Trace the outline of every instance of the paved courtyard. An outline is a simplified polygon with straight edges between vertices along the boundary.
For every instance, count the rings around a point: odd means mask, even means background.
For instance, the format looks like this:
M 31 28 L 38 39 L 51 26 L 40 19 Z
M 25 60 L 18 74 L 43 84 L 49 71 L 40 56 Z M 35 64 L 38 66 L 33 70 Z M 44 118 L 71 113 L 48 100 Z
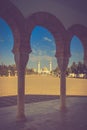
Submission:
M 25 98 L 25 110 L 27 119 L 26 122 L 18 122 L 16 121 L 17 107 L 17 78 L 12 77 L 8 78 L 4 77 L 5 78 L 0 78 L 0 130 L 87 130 L 87 79 L 72 79 L 68 78 L 67 81 L 67 95 L 68 95 L 66 99 L 67 105 L 67 110 L 64 112 L 60 111 L 60 102 L 59 98 L 60 90 L 59 84 L 60 84 L 59 78 L 54 77 L 50 77 L 44 76 L 40 77 L 30 76 L 31 77 L 26 77 L 25 92 L 26 93 Z
M 17 122 L 16 119 L 16 112 L 17 106 L 4 107 L 0 108 L 0 130 L 87 130 L 87 97 L 67 97 L 67 108 L 66 112 L 61 112 L 60 109 L 60 100 L 58 99 L 38 102 L 34 103 L 30 103 L 25 105 L 25 109 L 26 113 L 27 121 L 23 122 Z

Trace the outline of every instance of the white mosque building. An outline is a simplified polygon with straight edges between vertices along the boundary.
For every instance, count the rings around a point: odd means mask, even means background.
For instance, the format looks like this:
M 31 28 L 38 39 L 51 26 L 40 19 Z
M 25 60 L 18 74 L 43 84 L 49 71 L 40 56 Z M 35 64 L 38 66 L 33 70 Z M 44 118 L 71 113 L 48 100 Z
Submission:
M 42 68 L 41 69 L 41 64 L 39 60 L 38 65 L 38 66 L 37 70 L 38 74 L 51 74 L 52 70 L 52 62 L 50 60 L 49 66 L 49 70 L 46 66 Z

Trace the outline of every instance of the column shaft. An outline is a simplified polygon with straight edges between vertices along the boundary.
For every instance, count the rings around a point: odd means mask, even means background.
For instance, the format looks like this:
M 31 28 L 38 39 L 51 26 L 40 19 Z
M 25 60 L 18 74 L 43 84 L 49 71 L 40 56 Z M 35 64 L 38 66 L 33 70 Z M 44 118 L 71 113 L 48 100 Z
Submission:
M 61 110 L 65 110 L 66 106 L 66 79 L 65 72 L 62 72 L 61 70 L 60 83 L 60 104 Z
M 69 58 L 68 57 L 60 56 L 56 58 L 58 59 L 57 60 L 60 71 L 60 106 L 61 110 L 65 110 L 66 108 L 66 71 L 68 63 Z
M 17 109 L 18 107 L 17 112 L 17 120 L 25 120 L 26 119 L 25 116 L 25 110 L 24 103 L 25 89 L 25 70 L 27 62 L 28 62 L 29 54 L 27 53 L 17 52 L 19 53 L 15 53 L 15 60 L 17 68 L 18 76 L 18 88 L 17 103 Z
M 18 89 L 17 102 L 17 108 L 18 106 L 17 113 L 17 120 L 25 120 L 26 118 L 25 117 L 25 113 L 24 109 L 25 109 L 24 105 L 24 101 L 25 89 L 25 73 L 23 69 L 22 72 L 19 68 L 18 73 Z

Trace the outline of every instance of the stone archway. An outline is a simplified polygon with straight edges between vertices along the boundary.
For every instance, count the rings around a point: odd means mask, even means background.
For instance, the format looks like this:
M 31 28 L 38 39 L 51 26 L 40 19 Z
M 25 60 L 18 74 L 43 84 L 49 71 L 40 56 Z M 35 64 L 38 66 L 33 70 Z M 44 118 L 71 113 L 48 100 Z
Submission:
M 65 35 L 64 37 L 66 31 L 65 30 L 64 26 L 63 25 L 56 17 L 57 16 L 52 15 L 52 14 L 45 12 L 38 12 L 33 14 L 27 18 L 27 34 L 29 38 L 34 27 L 38 25 L 41 26 L 42 26 L 48 29 L 53 35 L 55 39 L 56 47 L 56 55 L 58 55 L 59 51 L 62 51 L 63 52 L 64 39 Z
M 31 33 L 34 27 L 38 25 L 41 26 L 42 26 L 48 29 L 53 35 L 55 40 L 56 48 L 56 53 L 55 55 L 57 59 L 57 62 L 61 72 L 60 85 L 60 91 L 61 109 L 65 109 L 66 105 L 65 98 L 66 100 L 66 80 L 65 76 L 66 78 L 65 74 L 68 63 L 69 57 L 70 55 L 69 51 L 66 51 L 66 48 L 65 49 L 66 45 L 67 33 L 62 23 L 53 15 L 49 13 L 45 12 L 39 12 L 35 13 L 28 17 L 27 22 L 27 38 L 28 36 L 30 40 Z M 67 49 L 68 50 L 68 47 Z
M 24 104 L 24 100 L 25 82 L 25 68 L 28 61 L 29 55 L 30 51 L 31 53 L 30 40 L 31 33 L 34 27 L 38 25 L 42 26 L 48 29 L 53 35 L 55 39 L 56 47 L 56 52 L 55 56 L 56 56 L 59 67 L 61 72 L 60 85 L 60 96 L 61 108 L 65 109 L 66 105 L 65 99 L 66 95 L 66 78 L 65 74 L 68 63 L 68 62 L 70 55 L 70 42 L 73 35 L 77 35 L 79 37 L 83 44 L 84 48 L 84 61 L 87 66 L 87 36 L 87 28 L 81 25 L 74 25 L 67 30 L 66 31 L 63 25 L 57 18 L 57 17 L 49 13 L 45 12 L 37 12 L 33 14 L 31 14 L 26 20 L 24 17 L 18 9 L 8 0 L 9 1 L 5 0 L 6 1 L 1 0 L 0 3 L 0 17 L 2 18 L 8 23 L 12 30 L 14 39 L 14 46 L 12 52 L 13 50 L 15 61 L 17 66 L 18 74 L 18 110 L 17 117 L 19 120 L 23 120 L 25 119 Z
M 56 56 L 59 67 L 61 71 L 60 86 L 60 96 L 61 108 L 65 108 L 66 106 L 65 98 L 66 96 L 66 81 L 65 74 L 68 63 L 68 62 L 70 55 L 70 42 L 73 35 L 77 35 L 79 37 L 83 44 L 84 48 L 84 61 L 87 66 L 87 28 L 81 25 L 74 25 L 71 27 L 66 31 L 63 25 L 57 18 L 57 17 L 49 13 L 45 12 L 37 12 L 33 14 L 31 14 L 26 20 L 24 17 L 21 13 L 16 6 L 11 3 L 10 0 L 0 0 L 0 17 L 4 19 L 9 25 L 11 27 L 14 39 L 14 46 L 12 52 L 13 50 L 15 61 L 17 66 L 18 74 L 18 110 L 17 117 L 19 120 L 23 120 L 25 119 L 24 104 L 24 99 L 25 81 L 25 76 L 24 78 L 25 72 L 25 68 L 28 61 L 29 55 L 29 54 L 31 51 L 30 45 L 29 41 L 31 33 L 33 29 L 36 25 L 39 25 L 44 27 L 48 29 L 53 35 L 55 39 L 56 47 Z

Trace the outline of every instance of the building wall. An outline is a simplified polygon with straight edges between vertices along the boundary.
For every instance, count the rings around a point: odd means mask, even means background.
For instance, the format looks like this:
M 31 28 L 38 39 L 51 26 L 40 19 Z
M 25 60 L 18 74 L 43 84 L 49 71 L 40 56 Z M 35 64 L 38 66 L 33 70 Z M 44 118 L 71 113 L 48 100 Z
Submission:
M 85 26 L 87 26 L 87 17 L 86 13 L 87 11 L 86 6 L 86 2 L 84 1 L 78 0 L 80 1 L 76 0 L 71 1 L 73 2 L 61 0 L 37 0 L 37 2 L 34 1 L 36 0 L 26 0 L 26 3 L 25 0 L 9 0 L 15 5 L 16 5 L 17 8 L 21 11 L 24 16 L 25 17 L 27 18 L 28 17 L 32 14 L 38 12 L 47 12 L 52 14 L 53 15 L 54 15 L 62 22 L 66 29 L 74 24 L 81 24 Z

